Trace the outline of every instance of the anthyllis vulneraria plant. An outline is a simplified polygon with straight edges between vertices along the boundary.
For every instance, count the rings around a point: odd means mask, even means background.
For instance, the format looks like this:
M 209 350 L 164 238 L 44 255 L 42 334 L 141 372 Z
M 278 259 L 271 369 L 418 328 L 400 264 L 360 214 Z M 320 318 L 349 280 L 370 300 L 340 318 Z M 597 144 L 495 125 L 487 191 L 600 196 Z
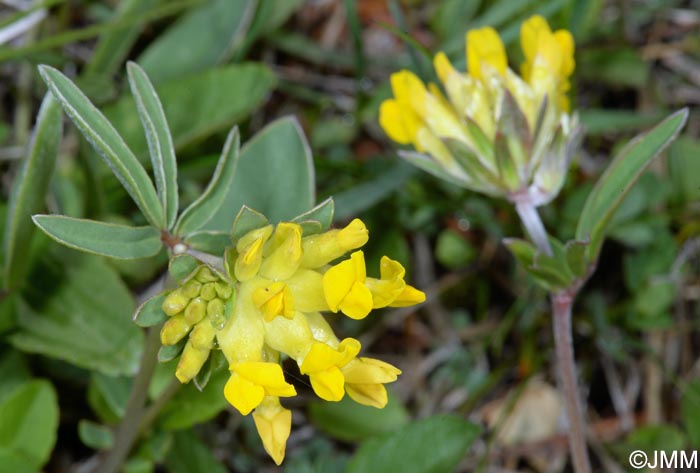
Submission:
M 427 86 L 412 72 L 405 70 L 392 74 L 391 85 L 394 97 L 383 102 L 380 109 L 380 125 L 394 142 L 413 146 L 417 152 L 401 152 L 404 158 L 435 175 L 472 190 L 493 196 L 507 198 L 526 214 L 532 212 L 532 208 L 548 203 L 559 193 L 578 142 L 579 131 L 577 115 L 569 113 L 570 107 L 567 93 L 570 88 L 569 78 L 574 70 L 574 40 L 567 30 L 552 31 L 543 16 L 533 16 L 522 24 L 520 38 L 525 61 L 521 66 L 519 75 L 509 68 L 504 45 L 496 31 L 489 26 L 469 31 L 466 36 L 467 74 L 457 71 L 443 52 L 434 57 L 434 67 L 443 89 L 432 83 Z M 546 235 L 539 229 L 535 236 L 546 243 Z
M 146 73 L 135 62 L 127 65 L 129 81 L 146 135 L 155 182 L 112 124 L 63 73 L 44 65 L 39 70 L 52 95 L 46 103 L 58 102 L 94 149 L 103 158 L 142 213 L 147 225 L 136 227 L 57 215 L 33 215 L 34 223 L 56 241 L 76 249 L 112 258 L 129 259 L 152 257 L 166 249 L 170 257 L 169 278 L 162 279 L 169 288 L 145 301 L 135 312 L 134 322 L 149 329 L 142 360 L 122 419 L 115 432 L 114 445 L 98 469 L 104 473 L 117 473 L 144 427 L 142 417 L 152 420 L 158 414 L 143 416 L 147 392 L 156 363 L 179 359 L 175 375 L 182 384 L 191 382 L 203 390 L 221 358 L 230 374 L 222 394 L 243 416 L 251 413 L 266 451 L 278 465 L 282 462 L 291 428 L 291 411 L 283 407 L 279 398 L 296 396 L 296 388 L 286 380 L 281 364 L 287 357 L 293 360 L 320 399 L 339 402 L 347 393 L 356 402 L 382 409 L 387 403 L 385 384 L 395 381 L 401 370 L 374 358 L 358 357 L 361 342 L 352 338 L 339 339 L 321 313 L 341 313 L 353 319 L 364 319 L 374 308 L 412 306 L 425 300 L 425 294 L 404 282 L 405 270 L 399 262 L 383 257 L 380 262 L 379 278 L 367 277 L 363 251 L 359 249 L 369 240 L 366 225 L 357 218 L 341 229 L 330 229 L 335 207 L 331 198 L 310 209 L 314 201 L 312 160 L 298 125 L 289 119 L 269 126 L 258 137 L 276 146 L 274 130 L 281 130 L 279 136 L 297 135 L 301 159 L 270 163 L 265 156 L 252 156 L 244 164 L 237 127 L 230 131 L 213 176 L 200 197 L 179 212 L 177 169 L 174 146 L 162 104 Z M 273 198 L 278 183 L 291 173 L 299 180 L 286 184 L 295 191 Z M 267 211 L 278 216 L 276 223 L 245 205 L 252 200 L 267 206 Z M 155 409 L 167 402 L 167 391 L 148 408 Z M 233 209 L 226 206 L 229 201 L 237 202 Z
M 363 252 L 358 249 L 368 241 L 368 232 L 362 221 L 355 219 L 343 228 L 303 237 L 303 226 L 289 221 L 248 230 L 226 252 L 223 274 L 205 265 L 199 266 L 181 282 L 178 288 L 162 296 L 162 310 L 169 317 L 161 331 L 162 345 L 169 346 L 186 341 L 176 371 L 177 378 L 184 384 L 196 377 L 215 345 L 224 354 L 231 374 L 224 391 L 227 401 L 243 415 L 251 413 L 266 450 L 278 465 L 282 462 L 291 426 L 291 411 L 280 405 L 280 398 L 297 395 L 294 386 L 286 381 L 280 362 L 282 356 L 294 359 L 302 374 L 308 376 L 314 392 L 325 401 L 339 401 L 347 394 L 358 403 L 379 408 L 387 404 L 386 384 L 396 380 L 401 370 L 380 360 L 358 357 L 360 342 L 352 338 L 338 339 L 321 312 L 341 312 L 352 319 L 363 319 L 375 308 L 409 306 L 422 302 L 426 295 L 404 282 L 405 271 L 401 264 L 384 256 L 380 264 L 380 278 L 367 277 Z M 238 221 L 255 214 L 246 208 Z M 351 251 L 350 257 L 335 264 L 329 264 Z
M 401 151 L 400 156 L 438 177 L 474 191 L 510 200 L 534 244 L 514 237 L 503 241 L 526 270 L 551 296 L 555 347 L 560 387 L 566 406 L 569 442 L 576 473 L 591 472 L 586 445 L 584 415 L 581 411 L 572 342 L 571 313 L 575 297 L 594 270 L 607 227 L 615 211 L 648 164 L 673 140 L 686 121 L 687 110 L 676 112 L 652 130 L 630 142 L 612 162 L 590 193 L 581 213 L 574 239 L 565 244 L 548 235 L 536 209 L 555 198 L 563 185 L 572 157 L 579 145 L 580 131 L 576 114 L 570 113 L 570 78 L 575 68 L 573 36 L 566 30 L 552 31 L 544 17 L 535 15 L 524 22 L 519 33 L 524 60 L 518 75 L 509 68 L 504 46 L 497 32 L 490 26 L 470 31 L 466 34 L 466 59 L 468 74 L 457 72 L 443 52 L 434 57 L 435 71 L 443 87 L 433 84 L 426 85 L 412 72 L 404 70 L 390 76 L 394 97 L 381 103 L 379 123 L 393 142 L 414 147 L 417 152 Z

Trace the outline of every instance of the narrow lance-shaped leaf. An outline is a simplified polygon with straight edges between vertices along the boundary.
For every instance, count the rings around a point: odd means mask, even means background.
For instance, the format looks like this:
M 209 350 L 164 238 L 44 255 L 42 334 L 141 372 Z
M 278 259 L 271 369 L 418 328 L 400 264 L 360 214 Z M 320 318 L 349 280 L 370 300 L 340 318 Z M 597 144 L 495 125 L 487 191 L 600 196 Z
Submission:
M 82 251 L 120 259 L 131 259 L 149 257 L 158 253 L 162 247 L 161 234 L 156 228 L 148 226 L 136 227 L 106 223 L 57 215 L 34 215 L 33 220 L 48 236 L 65 245 Z
M 233 182 L 239 158 L 240 140 L 238 128 L 234 127 L 229 133 L 213 176 L 204 193 L 183 212 L 178 221 L 175 228 L 175 235 L 187 235 L 195 231 L 201 230 L 206 224 L 219 210 L 223 204 Z M 231 209 L 233 213 L 239 209 Z
M 61 104 L 68 115 L 87 140 L 102 157 L 137 205 L 150 223 L 155 226 L 160 228 L 164 227 L 163 209 L 151 180 L 146 171 L 118 133 L 104 116 L 77 87 L 74 83 L 59 71 L 51 67 L 42 65 L 39 70 L 44 80 L 55 97 Z
M 156 186 L 160 200 L 165 212 L 167 229 L 174 225 L 177 215 L 178 205 L 177 165 L 173 142 L 167 120 L 162 105 L 154 88 L 147 75 L 139 65 L 133 62 L 128 62 L 127 67 L 130 86 L 145 133 L 147 141 L 155 178 Z
M 667 118 L 651 130 L 635 138 L 617 155 L 601 177 L 588 197 L 580 217 L 576 231 L 576 240 L 590 240 L 590 245 L 587 251 L 587 258 L 589 262 L 595 261 L 602 245 L 606 229 L 610 220 L 626 195 L 639 178 L 646 167 L 661 151 L 673 141 L 684 125 L 688 116 L 688 109 L 682 109 Z
M 62 113 L 58 102 L 52 98 L 51 94 L 47 94 L 42 103 L 38 116 L 34 132 L 29 148 L 29 152 L 14 182 L 8 208 L 4 242 L 5 255 L 4 282 L 6 289 L 20 285 L 28 268 L 27 258 L 33 233 L 35 228 L 31 220 L 31 215 L 41 211 L 48 186 L 54 169 L 62 134 Z

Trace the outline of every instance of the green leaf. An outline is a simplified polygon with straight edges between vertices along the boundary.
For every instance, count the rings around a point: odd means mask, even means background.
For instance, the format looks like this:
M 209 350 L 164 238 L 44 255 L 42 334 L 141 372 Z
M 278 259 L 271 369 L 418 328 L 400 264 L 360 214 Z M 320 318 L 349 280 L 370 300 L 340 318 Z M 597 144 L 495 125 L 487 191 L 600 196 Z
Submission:
M 157 189 L 166 218 L 166 225 L 168 229 L 172 228 L 177 217 L 178 205 L 177 163 L 172 138 L 162 105 L 155 90 L 148 77 L 141 67 L 133 62 L 128 62 L 127 67 L 130 86 L 147 140 Z
M 398 163 L 369 181 L 360 183 L 342 192 L 338 193 L 334 196 L 336 211 L 334 217 L 335 221 L 342 221 L 363 211 L 379 203 L 400 189 L 415 172 L 414 168 L 402 162 Z
M 203 72 L 176 79 L 157 85 L 156 90 L 161 101 L 168 121 L 176 150 L 230 127 L 244 118 L 264 102 L 275 83 L 276 77 L 268 67 L 259 63 L 244 63 L 209 69 Z M 132 97 L 126 96 L 103 111 L 139 158 L 145 158 L 148 151 L 147 142 L 137 119 L 137 111 Z
M 87 369 L 96 370 L 111 375 L 134 374 L 138 367 L 143 339 L 143 332 L 131 322 L 131 317 L 135 308 L 131 293 L 111 267 L 103 259 L 55 248 L 55 252 L 47 254 L 37 267 L 35 273 L 42 276 L 33 279 L 27 290 L 28 300 L 41 306 L 31 306 L 24 302 L 18 305 L 18 329 L 8 340 L 20 350 L 37 353 L 68 362 Z
M 700 141 L 698 140 L 683 136 L 673 143 L 669 149 L 669 154 L 668 167 L 674 193 L 682 201 L 689 202 L 695 202 L 700 201 L 700 182 L 697 177 L 700 176 Z
M 588 269 L 588 265 L 585 257 L 585 253 L 588 246 L 587 242 L 571 240 L 567 242 L 565 248 L 567 265 L 576 277 L 582 277 Z
M 681 417 L 687 433 L 690 439 L 691 447 L 696 448 L 700 447 L 700 381 L 694 379 L 684 388 L 683 393 L 681 407 Z
M 361 405 L 346 396 L 339 402 L 332 403 L 314 401 L 309 407 L 309 414 L 312 422 L 325 432 L 337 439 L 350 442 L 365 439 L 371 436 L 399 430 L 405 426 L 409 420 L 408 412 L 398 399 L 390 395 L 388 405 L 382 409 Z
M 311 208 L 315 203 L 314 172 L 311 152 L 302 130 L 295 118 L 285 117 L 271 123 L 243 146 L 233 182 L 226 195 L 224 203 L 206 226 L 207 230 L 230 231 L 235 214 L 245 205 L 265 215 L 273 222 L 288 220 Z
M 538 251 L 536 247 L 529 242 L 521 239 L 513 238 L 507 238 L 502 241 L 522 266 L 525 271 L 532 276 L 539 285 L 548 291 L 566 289 L 571 283 L 571 273 L 566 266 L 566 260 L 562 258 L 562 260 L 556 259 Z
M 166 321 L 168 317 L 162 310 L 162 305 L 167 295 L 171 291 L 166 291 L 166 292 L 156 295 L 147 300 L 136 309 L 133 318 L 135 324 L 141 327 L 149 327 L 157 325 Z
M 106 223 L 57 215 L 34 215 L 33 219 L 35 224 L 49 236 L 58 242 L 72 248 L 87 252 L 119 259 L 129 259 L 150 257 L 158 253 L 162 247 L 160 230 L 150 226 L 136 227 Z
M 595 261 L 601 248 L 608 224 L 619 205 L 650 162 L 655 157 L 667 146 L 672 142 L 685 124 L 688 114 L 688 109 L 683 109 L 673 114 L 647 133 L 640 135 L 631 141 L 614 159 L 600 178 L 589 195 L 580 216 L 575 235 L 577 240 L 590 240 L 590 245 L 586 253 L 589 262 Z
M 0 358 L 0 379 L 2 379 L 2 383 L 0 383 L 0 404 L 20 386 L 30 379 L 31 373 L 23 355 L 17 351 L 9 348 L 3 350 L 3 354 Z
M 161 229 L 164 225 L 163 210 L 152 182 L 144 168 L 116 130 L 105 117 L 73 83 L 59 71 L 51 67 L 42 65 L 39 70 L 44 80 L 55 97 L 61 104 L 68 115 L 87 140 L 104 160 L 151 224 Z
M 146 25 L 143 21 L 135 21 L 130 25 L 120 28 L 106 30 L 100 37 L 90 59 L 85 64 L 84 76 L 104 75 L 111 77 L 117 73 L 139 35 Z M 158 0 L 124 0 L 116 3 L 116 9 L 110 20 L 114 22 L 136 17 L 153 9 Z
M 174 434 L 173 438 L 174 442 L 169 452 L 165 462 L 168 471 L 172 473 L 198 473 L 202 472 L 213 473 L 226 473 L 228 470 L 222 465 L 217 460 L 207 446 L 201 442 L 193 432 L 189 431 L 182 431 Z
M 31 215 L 42 210 L 48 188 L 58 155 L 62 132 L 62 113 L 58 102 L 52 98 L 51 94 L 47 94 L 42 102 L 37 119 L 28 154 L 13 184 L 9 200 L 4 241 L 5 258 L 4 265 L 4 288 L 13 288 L 19 286 L 23 281 L 29 268 L 27 264 L 30 246 L 35 228 L 31 221 Z
M 262 214 L 244 205 L 238 213 L 233 223 L 231 232 L 233 240 L 236 241 L 249 232 L 256 229 L 261 228 L 269 224 L 268 219 Z
M 187 279 L 200 264 L 193 256 L 186 254 L 181 254 L 173 257 L 170 261 L 168 270 L 172 278 L 176 281 L 181 284 Z
M 223 255 L 225 248 L 232 245 L 231 234 L 227 232 L 209 231 L 200 231 L 192 233 L 184 240 L 187 245 L 196 250 L 218 256 Z
M 159 362 L 164 363 L 172 360 L 179 356 L 183 349 L 188 339 L 186 336 L 183 340 L 174 345 L 164 345 L 160 348 L 157 356 Z
M 59 417 L 59 410 L 55 391 L 50 382 L 42 380 L 35 380 L 26 383 L 17 389 L 0 404 L 0 459 L 4 460 L 5 456 L 15 457 L 18 464 L 22 464 L 30 470 L 38 471 L 48 459 L 55 443 Z M 2 469 L 6 469 L 8 465 L 3 462 Z M 20 471 L 14 469 L 6 471 Z
M 318 205 L 306 212 L 294 218 L 292 221 L 302 224 L 302 225 L 307 222 L 317 222 L 320 224 L 320 228 L 317 233 L 328 230 L 333 221 L 334 213 L 334 201 L 332 197 L 329 197 Z M 304 232 L 305 237 L 311 233 Z
M 242 57 L 257 39 L 271 32 L 282 24 L 303 4 L 303 0 L 263 0 L 258 2 L 258 7 L 243 44 L 236 50 L 234 58 L 238 59 Z
M 181 215 L 174 230 L 176 235 L 186 235 L 203 229 L 206 225 L 223 205 L 233 183 L 240 156 L 240 135 L 236 126 L 229 133 L 213 175 L 206 189 L 201 196 L 190 205 Z
M 78 433 L 81 440 L 88 447 L 98 450 L 106 450 L 112 448 L 114 441 L 112 430 L 105 426 L 88 420 L 83 419 L 78 422 Z
M 139 57 L 138 61 L 154 82 L 158 83 L 203 70 L 226 61 L 231 54 L 243 41 L 253 18 L 257 1 L 251 0 L 211 0 L 191 10 L 180 18 L 154 41 L 146 49 Z
M 453 471 L 481 430 L 478 426 L 453 415 L 437 415 L 411 424 L 394 433 L 367 441 L 361 446 L 350 463 L 347 473 L 382 472 L 421 473 L 441 473 Z

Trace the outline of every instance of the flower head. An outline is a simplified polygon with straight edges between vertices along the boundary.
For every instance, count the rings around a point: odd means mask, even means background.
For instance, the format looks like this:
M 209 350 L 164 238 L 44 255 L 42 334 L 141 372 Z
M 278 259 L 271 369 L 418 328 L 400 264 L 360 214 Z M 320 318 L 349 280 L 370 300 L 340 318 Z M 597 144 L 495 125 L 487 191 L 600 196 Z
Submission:
M 360 342 L 352 338 L 338 339 L 320 312 L 341 312 L 354 319 L 365 318 L 373 308 L 413 305 L 423 301 L 426 295 L 404 282 L 405 270 L 399 263 L 388 258 L 382 258 L 379 278 L 367 277 L 363 252 L 357 249 L 368 241 L 368 232 L 363 222 L 356 218 L 344 228 L 305 236 L 302 225 L 289 222 L 261 226 L 240 236 L 229 250 L 223 274 L 203 265 L 164 299 L 162 309 L 169 317 L 161 332 L 162 344 L 169 345 L 180 343 L 189 334 L 176 374 L 181 383 L 188 382 L 195 377 L 207 359 L 216 341 L 229 365 L 230 377 L 224 389 L 224 396 L 243 416 L 252 412 L 258 432 L 269 455 L 279 464 L 284 457 L 286 441 L 291 429 L 291 411 L 282 407 L 279 399 L 296 395 L 295 387 L 286 381 L 280 360 L 283 355 L 295 361 L 301 373 L 308 376 L 313 390 L 321 399 L 338 402 L 347 393 L 358 402 L 380 408 L 387 404 L 384 384 L 395 381 L 400 371 L 387 363 L 367 358 L 357 358 L 361 348 Z M 330 264 L 354 250 L 351 256 L 334 264 Z
M 379 123 L 391 139 L 398 143 L 413 146 L 418 153 L 402 153 L 405 157 L 420 167 L 438 176 L 479 192 L 502 197 L 515 201 L 526 196 L 535 206 L 547 203 L 560 191 L 571 156 L 577 145 L 577 117 L 569 114 L 569 79 L 574 69 L 574 43 L 571 34 L 564 30 L 552 32 L 544 17 L 534 16 L 523 23 L 521 30 L 521 46 L 525 57 L 520 76 L 509 68 L 504 46 L 496 31 L 489 27 L 469 31 L 466 36 L 467 73 L 458 72 L 442 51 L 434 57 L 434 67 L 443 89 L 432 83 L 427 86 L 414 74 L 404 70 L 391 75 L 391 85 L 394 97 L 383 102 L 380 109 Z

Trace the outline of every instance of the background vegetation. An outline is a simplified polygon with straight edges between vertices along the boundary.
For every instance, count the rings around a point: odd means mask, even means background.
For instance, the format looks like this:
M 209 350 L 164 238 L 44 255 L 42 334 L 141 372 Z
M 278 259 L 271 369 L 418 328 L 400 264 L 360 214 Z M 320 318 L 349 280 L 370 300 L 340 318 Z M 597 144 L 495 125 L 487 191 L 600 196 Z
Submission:
M 89 471 L 113 442 L 111 429 L 123 415 L 133 375 L 137 370 L 145 335 L 130 320 L 137 303 L 149 295 L 166 268 L 167 255 L 127 262 L 83 255 L 56 244 L 8 211 L 7 201 L 28 145 L 37 110 L 46 91 L 35 66 L 47 63 L 69 74 L 115 125 L 139 157 L 147 156 L 146 143 L 126 80 L 125 60 L 135 60 L 148 72 L 164 104 L 178 154 L 182 206 L 196 199 L 211 175 L 228 129 L 237 122 L 244 142 L 277 118 L 294 115 L 308 138 L 316 170 L 317 202 L 334 195 L 337 224 L 359 215 L 369 226 L 368 266 L 375 268 L 384 253 L 408 266 L 411 281 L 428 293 L 428 302 L 417 309 L 384 310 L 358 324 L 336 319 L 337 333 L 361 339 L 365 351 L 399 366 L 405 372 L 391 388 L 393 400 L 382 412 L 346 401 L 334 405 L 317 401 L 308 387 L 291 405 L 295 418 L 283 471 L 567 471 L 566 439 L 561 429 L 561 404 L 554 390 L 550 317 L 546 296 L 515 263 L 500 239 L 523 234 L 509 205 L 446 184 L 403 163 L 377 124 L 378 104 L 389 95 L 388 79 L 391 72 L 408 67 L 428 79 L 432 73 L 426 54 L 444 50 L 463 69 L 464 32 L 488 24 L 500 31 L 512 57 L 519 57 L 518 28 L 524 18 L 539 12 L 556 28 L 571 29 L 577 45 L 572 102 L 586 128 L 586 137 L 560 196 L 541 210 L 548 230 L 562 240 L 571 238 L 585 197 L 619 145 L 682 106 L 692 107 L 684 133 L 641 179 L 615 216 L 611 240 L 605 244 L 597 271 L 582 291 L 574 311 L 575 348 L 584 388 L 594 465 L 602 471 L 626 471 L 632 449 L 700 449 L 700 116 L 700 5 L 697 1 L 659 0 L 404 0 L 140 0 L 106 1 L 47 0 L 30 5 L 28 1 L 2 2 L 0 62 L 0 225 L 6 227 L 4 244 L 0 326 L 0 471 Z M 124 471 L 274 471 L 249 418 L 242 418 L 222 398 L 225 371 L 216 373 L 202 394 L 192 386 L 170 390 L 173 366 L 160 364 L 149 393 L 157 402 Z M 142 215 L 74 127 L 66 123 L 58 160 L 51 180 L 33 179 L 26 198 L 44 212 L 143 225 Z M 273 125 L 284 130 L 256 151 L 260 156 L 306 156 L 305 145 L 293 122 L 284 120 Z M 40 21 L 11 32 L 34 14 Z

